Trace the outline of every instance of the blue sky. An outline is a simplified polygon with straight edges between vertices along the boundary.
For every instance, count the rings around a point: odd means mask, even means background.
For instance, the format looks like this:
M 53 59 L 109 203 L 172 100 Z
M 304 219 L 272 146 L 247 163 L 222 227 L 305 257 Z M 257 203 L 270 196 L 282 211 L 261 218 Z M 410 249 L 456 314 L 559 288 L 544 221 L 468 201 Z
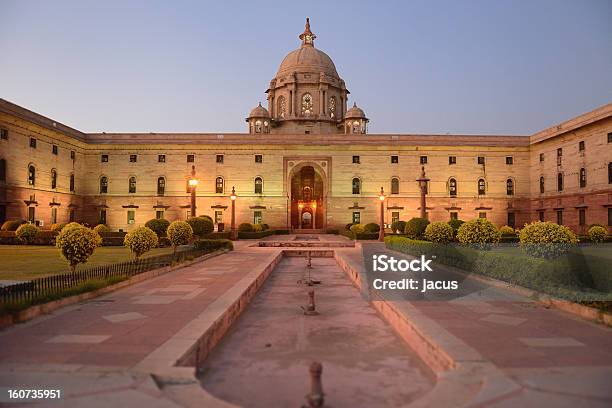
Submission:
M 371 118 L 370 133 L 412 133 L 529 134 L 612 101 L 612 2 L 608 0 L 462 1 L 248 1 L 58 1 L 0 0 L 0 96 L 85 132 L 141 131 L 246 132 L 245 115 L 260 101 L 265 104 L 265 91 L 285 54 L 298 47 L 305 17 L 309 16 L 317 38 L 315 45 L 330 55 L 351 92 L 350 103 L 356 101 Z

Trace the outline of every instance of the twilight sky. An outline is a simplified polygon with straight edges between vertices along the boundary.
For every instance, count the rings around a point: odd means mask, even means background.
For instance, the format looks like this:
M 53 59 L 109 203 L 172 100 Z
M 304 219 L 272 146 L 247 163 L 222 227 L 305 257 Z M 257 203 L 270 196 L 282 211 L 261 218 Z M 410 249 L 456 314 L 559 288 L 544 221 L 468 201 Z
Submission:
M 0 97 L 86 132 L 166 132 L 247 132 L 245 116 L 260 101 L 265 104 L 265 91 L 283 57 L 298 46 L 306 15 L 310 17 L 313 32 L 318 36 L 315 46 L 330 55 L 351 92 L 349 103 L 357 102 L 370 118 L 370 133 L 411 133 L 530 134 L 612 101 L 612 0 L 420 1 L 209 1 L 61 1 L 0 0 Z

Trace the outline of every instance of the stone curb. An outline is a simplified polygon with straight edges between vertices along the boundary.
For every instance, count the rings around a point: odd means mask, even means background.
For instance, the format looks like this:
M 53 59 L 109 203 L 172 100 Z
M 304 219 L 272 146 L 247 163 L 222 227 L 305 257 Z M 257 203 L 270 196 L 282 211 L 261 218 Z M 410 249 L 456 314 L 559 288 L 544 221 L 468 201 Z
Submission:
M 78 303 L 104 295 L 117 290 L 172 271 L 195 264 L 227 252 L 227 250 L 218 250 L 211 253 L 203 255 L 190 261 L 184 262 L 180 264 L 151 270 L 134 276 L 126 280 L 96 290 L 75 295 L 42 304 L 32 306 L 16 313 L 4 316 L 0 318 L 0 330 L 18 323 L 22 323 L 42 315 L 51 313 L 60 308 Z

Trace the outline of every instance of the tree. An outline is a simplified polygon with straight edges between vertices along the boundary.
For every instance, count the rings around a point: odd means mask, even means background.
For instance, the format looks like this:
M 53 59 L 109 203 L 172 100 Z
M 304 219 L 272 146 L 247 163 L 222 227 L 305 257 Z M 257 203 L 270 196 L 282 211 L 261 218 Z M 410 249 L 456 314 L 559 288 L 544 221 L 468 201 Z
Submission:
M 68 261 L 71 272 L 74 272 L 78 264 L 87 262 L 87 260 L 93 253 L 96 247 L 100 246 L 102 241 L 101 237 L 93 230 L 77 224 L 77 226 L 64 227 L 56 239 L 56 247 L 61 250 L 61 255 Z
M 181 245 L 185 245 L 189 243 L 193 236 L 193 230 L 191 226 L 185 221 L 175 221 L 170 224 L 167 230 L 167 236 L 172 244 L 174 249 L 175 254 L 177 246 Z
M 129 232 L 124 239 L 124 245 L 134 253 L 137 259 L 143 254 L 158 246 L 158 236 L 153 230 L 145 226 L 143 227 L 139 227 Z

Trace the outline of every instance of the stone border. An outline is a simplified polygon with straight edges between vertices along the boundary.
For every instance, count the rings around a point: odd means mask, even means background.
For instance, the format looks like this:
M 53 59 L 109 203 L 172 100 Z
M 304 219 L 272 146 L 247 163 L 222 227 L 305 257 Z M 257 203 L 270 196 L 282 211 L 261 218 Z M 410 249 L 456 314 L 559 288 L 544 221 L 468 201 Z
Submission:
M 22 323 L 42 315 L 51 313 L 60 308 L 98 297 L 117 290 L 166 273 L 203 261 L 227 252 L 227 250 L 217 250 L 213 252 L 206 254 L 189 261 L 172 266 L 168 266 L 147 271 L 120 282 L 92 291 L 86 292 L 45 303 L 31 306 L 25 309 L 15 313 L 0 317 L 0 330 L 18 323 Z

